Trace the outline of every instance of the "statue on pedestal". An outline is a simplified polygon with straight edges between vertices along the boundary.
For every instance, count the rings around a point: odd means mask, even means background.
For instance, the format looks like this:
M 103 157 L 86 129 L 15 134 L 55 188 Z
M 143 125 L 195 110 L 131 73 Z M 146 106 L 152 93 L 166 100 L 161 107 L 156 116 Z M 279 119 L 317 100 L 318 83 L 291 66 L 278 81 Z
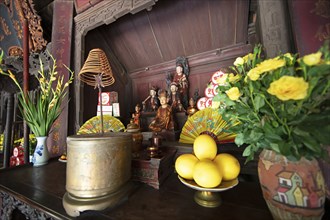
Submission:
M 133 123 L 137 125 L 138 125 L 139 129 L 140 127 L 140 120 L 141 112 L 141 108 L 140 104 L 136 104 L 135 109 L 135 111 L 132 115 Z
M 190 116 L 197 112 L 198 110 L 196 106 L 195 107 L 195 102 L 193 98 L 190 98 L 189 103 L 189 107 L 188 107 L 186 112 L 188 115 L 189 116 Z
M 174 122 L 173 117 L 172 108 L 167 102 L 167 94 L 166 90 L 160 90 L 159 94 L 158 95 L 161 106 L 158 108 L 157 113 L 155 117 L 152 121 L 149 126 L 149 129 L 153 131 L 154 132 L 161 132 L 162 130 L 166 130 L 173 131 L 174 129 Z
M 159 101 L 157 95 L 157 88 L 153 86 L 152 86 L 149 91 L 149 95 L 142 103 L 143 107 L 143 111 L 156 111 L 158 109 L 159 105 Z M 148 104 L 147 102 L 148 100 Z
M 170 85 L 170 91 L 168 104 L 171 105 L 173 112 L 180 112 L 184 111 L 183 105 L 182 105 L 180 93 L 178 91 L 178 87 L 177 83 L 173 82 Z
M 188 106 L 189 85 L 188 79 L 189 73 L 189 68 L 187 60 L 185 57 L 177 57 L 176 62 L 176 73 L 174 74 L 172 82 L 173 82 L 177 83 L 178 87 L 178 91 L 180 95 L 181 99 L 181 103 L 182 103 L 184 108 L 187 108 Z
M 179 95 L 180 102 L 182 105 L 180 108 L 186 109 L 188 106 L 189 85 L 188 79 L 189 73 L 189 69 L 187 59 L 184 57 L 177 57 L 176 62 L 176 70 L 175 74 L 167 73 L 166 80 L 167 87 L 169 91 L 172 91 L 172 85 L 176 83 L 177 88 L 177 92 Z

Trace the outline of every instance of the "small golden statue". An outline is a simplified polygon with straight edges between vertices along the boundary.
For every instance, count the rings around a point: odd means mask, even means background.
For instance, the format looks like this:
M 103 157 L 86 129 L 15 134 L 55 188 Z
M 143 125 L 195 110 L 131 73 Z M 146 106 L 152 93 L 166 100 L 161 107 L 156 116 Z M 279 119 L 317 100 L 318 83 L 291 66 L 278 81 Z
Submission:
M 160 102 L 161 106 L 158 108 L 157 113 L 155 117 L 149 126 L 149 129 L 155 132 L 160 132 L 164 129 L 173 131 L 174 129 L 174 122 L 173 117 L 172 110 L 171 106 L 167 103 L 167 94 L 166 90 L 160 90 L 159 94 L 158 95 Z
M 195 105 L 195 102 L 193 98 L 190 98 L 189 103 L 189 107 L 187 109 L 187 111 L 186 111 L 189 116 L 190 116 L 197 112 L 198 110 Z

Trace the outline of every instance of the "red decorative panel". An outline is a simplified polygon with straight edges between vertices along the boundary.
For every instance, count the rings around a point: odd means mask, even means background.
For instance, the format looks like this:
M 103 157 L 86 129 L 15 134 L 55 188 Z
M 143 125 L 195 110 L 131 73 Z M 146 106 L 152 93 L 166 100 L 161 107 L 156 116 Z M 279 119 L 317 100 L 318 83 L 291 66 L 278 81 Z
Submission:
M 70 1 L 60 0 L 54 1 L 54 7 L 52 39 L 52 53 L 55 58 L 57 62 L 57 70 L 60 75 L 64 75 L 64 83 L 68 81 L 69 77 L 69 73 L 65 66 L 70 66 L 71 48 L 72 25 L 73 21 L 73 3 Z M 52 156 L 58 156 L 63 153 L 66 148 L 66 141 L 68 126 L 68 104 L 66 104 L 60 116 L 55 122 L 51 132 L 48 139 L 48 147 Z
M 312 53 L 318 50 L 325 40 L 330 40 L 330 0 L 291 0 L 291 16 L 293 27 L 294 35 L 298 52 L 302 55 Z

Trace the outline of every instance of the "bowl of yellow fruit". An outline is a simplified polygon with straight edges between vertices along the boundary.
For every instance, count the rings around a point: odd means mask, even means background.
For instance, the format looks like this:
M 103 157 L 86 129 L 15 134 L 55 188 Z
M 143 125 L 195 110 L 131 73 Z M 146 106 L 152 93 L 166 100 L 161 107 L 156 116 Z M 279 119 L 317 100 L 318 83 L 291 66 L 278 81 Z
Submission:
M 175 169 L 178 174 L 179 180 L 185 185 L 195 190 L 197 190 L 194 197 L 195 201 L 200 205 L 206 207 L 218 207 L 221 203 L 219 192 L 231 189 L 239 183 L 238 178 L 240 171 L 240 164 L 236 157 L 228 153 L 217 153 L 217 145 L 214 139 L 210 136 L 206 134 L 202 134 L 196 138 L 193 144 L 193 153 L 182 154 L 178 156 L 175 162 Z

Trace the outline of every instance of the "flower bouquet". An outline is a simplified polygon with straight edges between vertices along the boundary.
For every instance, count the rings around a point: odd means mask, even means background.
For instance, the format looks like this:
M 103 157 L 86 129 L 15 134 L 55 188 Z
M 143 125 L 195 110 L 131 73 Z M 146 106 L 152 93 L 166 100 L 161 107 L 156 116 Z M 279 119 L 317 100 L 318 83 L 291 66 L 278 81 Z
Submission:
M 20 111 L 24 119 L 27 123 L 32 131 L 36 136 L 47 136 L 54 122 L 59 116 L 62 111 L 63 107 L 61 106 L 62 102 L 67 94 L 67 89 L 69 85 L 73 80 L 73 72 L 67 67 L 66 67 L 70 74 L 69 80 L 63 85 L 64 76 L 58 76 L 56 61 L 53 56 L 49 53 L 51 59 L 53 64 L 48 73 L 44 70 L 44 66 L 40 58 L 40 69 L 38 73 L 37 79 L 39 83 L 39 92 L 34 100 L 32 94 L 24 95 L 23 91 L 20 85 L 16 79 L 14 74 L 8 69 L 8 74 L 0 69 L 0 73 L 8 76 L 12 79 L 19 89 L 20 91 L 18 98 Z M 0 63 L 2 58 L 2 54 L 0 57 Z
M 0 73 L 3 75 L 9 76 L 17 86 L 20 91 L 18 95 L 19 108 L 22 115 L 27 124 L 38 140 L 39 137 L 47 137 L 51 131 L 52 126 L 55 121 L 60 115 L 63 109 L 65 98 L 66 97 L 69 85 L 73 82 L 73 72 L 69 68 L 65 66 L 70 74 L 68 81 L 64 84 L 64 75 L 60 76 L 57 71 L 56 59 L 49 53 L 52 65 L 47 71 L 40 58 L 40 68 L 36 77 L 38 81 L 39 85 L 36 96 L 31 93 L 24 95 L 24 93 L 14 74 L 9 70 L 5 73 L 0 67 Z M 42 147 L 38 147 L 40 143 L 37 143 L 33 161 L 35 163 L 35 158 L 43 155 L 43 150 L 46 150 L 45 154 L 48 154 L 46 146 L 42 143 Z M 0 55 L 0 63 L 1 63 L 3 54 L 2 52 Z M 45 142 L 47 138 L 43 138 Z
M 218 86 L 218 94 L 213 100 L 212 107 L 221 109 L 223 119 L 232 124 L 227 131 L 236 133 L 235 142 L 238 146 L 246 145 L 242 155 L 247 157 L 246 162 L 253 160 L 255 153 L 259 154 L 258 167 L 258 176 L 264 198 L 275 220 L 276 219 L 322 219 L 324 212 L 325 191 L 326 185 L 317 159 L 327 156 L 326 146 L 330 144 L 330 62 L 329 43 L 325 43 L 317 52 L 300 57 L 291 53 L 282 54 L 274 58 L 262 59 L 262 45 L 257 45 L 253 52 L 243 57 L 238 57 L 227 73 L 223 75 L 224 82 L 223 86 Z
M 225 84 L 218 87 L 218 94 L 213 100 L 213 108 L 221 108 L 224 120 L 231 124 L 239 123 L 229 129 L 236 134 L 235 142 L 238 146 L 247 145 L 242 155 L 247 157 L 247 161 L 253 160 L 256 153 L 263 149 L 269 149 L 286 157 L 290 160 L 299 160 L 302 156 L 308 159 L 326 156 L 325 146 L 330 144 L 330 101 L 330 62 L 329 43 L 325 43 L 317 52 L 299 58 L 297 54 L 282 54 L 274 58 L 264 59 L 262 55 L 262 45 L 256 45 L 253 52 L 243 57 L 238 57 L 225 75 Z

